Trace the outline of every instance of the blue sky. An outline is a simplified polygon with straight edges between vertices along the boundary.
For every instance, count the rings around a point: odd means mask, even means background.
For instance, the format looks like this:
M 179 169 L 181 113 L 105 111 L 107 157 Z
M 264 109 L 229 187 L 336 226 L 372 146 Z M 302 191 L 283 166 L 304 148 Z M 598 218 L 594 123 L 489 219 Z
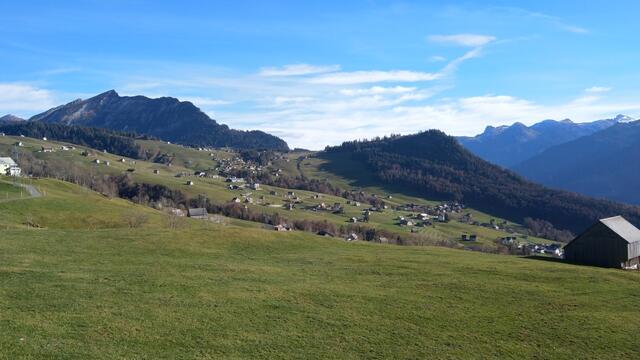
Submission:
M 56 105 L 116 88 L 121 95 L 172 96 L 191 101 L 217 120 L 239 129 L 261 129 L 282 137 L 291 145 L 316 149 L 345 140 L 437 128 L 454 135 L 469 135 L 482 131 L 486 125 L 509 124 L 518 121 L 529 124 L 548 118 L 588 121 L 623 113 L 640 118 L 640 46 L 638 17 L 640 3 L 633 1 L 549 1 L 439 2 L 415 1 L 111 1 L 2 1 L 0 9 L 0 112 L 27 117 Z

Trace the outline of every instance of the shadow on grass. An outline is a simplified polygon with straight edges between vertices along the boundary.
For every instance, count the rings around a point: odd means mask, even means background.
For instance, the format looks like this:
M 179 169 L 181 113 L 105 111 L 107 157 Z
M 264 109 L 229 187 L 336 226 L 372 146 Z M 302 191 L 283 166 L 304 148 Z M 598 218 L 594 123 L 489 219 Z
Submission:
M 526 256 L 522 257 L 525 259 L 532 260 L 537 260 L 551 262 L 568 264 L 575 265 L 580 265 L 578 264 L 572 263 L 560 258 L 544 256 L 536 255 L 529 255 L 531 256 Z

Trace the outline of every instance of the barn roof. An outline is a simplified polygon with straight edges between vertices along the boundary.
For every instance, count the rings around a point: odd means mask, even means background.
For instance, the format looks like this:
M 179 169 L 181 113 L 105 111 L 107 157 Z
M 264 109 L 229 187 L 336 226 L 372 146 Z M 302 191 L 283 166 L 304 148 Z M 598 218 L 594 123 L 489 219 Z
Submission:
M 629 243 L 640 242 L 640 230 L 621 216 L 609 217 L 611 218 L 600 219 L 599 221 L 613 231 L 618 235 Z
M 207 210 L 204 208 L 189 208 L 188 211 L 188 215 L 189 217 L 200 216 L 207 216 Z
M 12 158 L 8 157 L 0 157 L 0 163 L 1 165 L 10 166 L 15 166 L 16 164 L 14 160 Z

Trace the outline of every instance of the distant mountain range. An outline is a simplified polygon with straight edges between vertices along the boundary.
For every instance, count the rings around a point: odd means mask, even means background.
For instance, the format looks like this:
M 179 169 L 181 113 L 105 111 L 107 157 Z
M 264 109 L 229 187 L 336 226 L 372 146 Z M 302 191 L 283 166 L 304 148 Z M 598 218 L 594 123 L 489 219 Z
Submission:
M 153 136 L 164 140 L 187 145 L 262 149 L 289 150 L 286 142 L 279 138 L 261 131 L 243 131 L 231 129 L 227 126 L 216 122 L 191 103 L 168 97 L 152 99 L 144 96 L 119 96 L 114 89 L 85 100 L 79 99 L 31 117 L 28 121 L 37 121 L 70 125 L 76 125 L 109 129 Z
M 569 190 L 592 196 L 605 198 L 617 201 L 640 205 L 640 121 L 626 123 L 619 123 L 604 130 L 547 149 L 542 153 L 515 166 L 513 170 L 532 180 L 552 187 Z
M 615 124 L 633 121 L 629 116 L 619 115 L 614 118 L 585 123 L 575 123 L 568 119 L 560 121 L 547 120 L 528 126 L 521 123 L 514 123 L 513 125 L 496 127 L 488 126 L 483 133 L 473 137 L 458 137 L 459 142 L 473 153 L 490 162 L 508 168 L 513 167 L 541 153 L 550 147 L 571 141 L 578 138 L 592 134 L 605 129 Z
M 597 219 L 620 214 L 635 222 L 640 222 L 640 208 L 592 198 L 565 191 L 554 190 L 529 182 L 512 172 L 490 163 L 474 155 L 462 147 L 455 138 L 450 137 L 439 131 L 432 130 L 418 134 L 405 136 L 396 136 L 379 140 L 346 142 L 340 146 L 327 148 L 325 156 L 346 157 L 363 165 L 372 171 L 366 178 L 375 179 L 390 186 L 400 186 L 406 191 L 412 191 L 419 195 L 429 198 L 461 201 L 470 206 L 521 223 L 527 217 L 547 221 L 559 228 L 577 232 L 585 228 Z M 636 124 L 620 124 L 621 133 Z M 344 172 L 349 170 L 346 166 L 342 166 Z

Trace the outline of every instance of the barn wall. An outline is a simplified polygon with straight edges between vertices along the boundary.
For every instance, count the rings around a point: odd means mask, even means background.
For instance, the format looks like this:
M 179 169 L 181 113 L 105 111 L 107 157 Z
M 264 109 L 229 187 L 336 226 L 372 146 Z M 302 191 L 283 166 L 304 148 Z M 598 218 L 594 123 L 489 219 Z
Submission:
M 606 267 L 618 267 L 627 260 L 628 243 L 605 225 L 601 223 L 597 223 L 578 237 L 564 248 L 564 256 L 567 261 L 584 264 Z

